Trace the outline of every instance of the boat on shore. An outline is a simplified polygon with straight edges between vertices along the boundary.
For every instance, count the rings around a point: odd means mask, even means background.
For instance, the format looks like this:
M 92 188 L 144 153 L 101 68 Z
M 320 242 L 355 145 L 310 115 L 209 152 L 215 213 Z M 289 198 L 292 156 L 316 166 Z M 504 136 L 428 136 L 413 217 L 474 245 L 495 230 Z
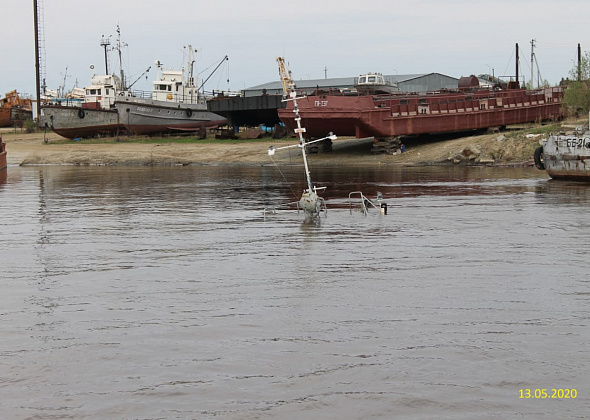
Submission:
M 332 131 L 339 136 L 353 136 L 357 138 L 374 137 L 380 139 L 385 139 L 406 135 L 458 132 L 561 118 L 563 114 L 562 105 L 563 91 L 561 87 L 546 88 L 537 90 L 488 88 L 480 88 L 478 79 L 474 76 L 460 78 L 457 90 L 443 90 L 432 92 L 375 94 L 358 89 L 354 92 L 337 90 L 317 91 L 298 101 L 299 113 L 306 127 L 308 136 L 321 137 Z M 288 102 L 285 108 L 278 110 L 280 120 L 292 131 L 296 128 L 291 117 L 293 113 L 293 104 Z
M 120 98 L 131 96 L 130 87 L 126 86 L 124 73 L 122 67 L 121 51 L 125 44 L 121 41 L 120 27 L 117 27 L 117 45 L 113 49 L 118 51 L 119 56 L 120 76 L 109 73 L 107 53 L 110 43 L 108 39 L 103 37 L 100 44 L 105 50 L 105 75 L 93 74 L 89 85 L 82 89 L 73 89 L 71 93 L 64 98 L 50 98 L 41 105 L 41 125 L 64 137 L 71 139 L 80 138 L 88 138 L 106 136 L 115 136 L 126 133 L 125 128 L 119 119 L 119 115 L 115 107 L 115 102 Z M 90 67 L 94 72 L 94 66 Z M 144 73 L 148 72 L 149 68 Z
M 18 93 L 16 89 L 5 94 L 4 98 L 0 99 L 0 127 L 22 127 L 25 121 L 32 120 L 32 100 L 27 98 L 22 98 Z
M 148 135 L 176 132 L 199 132 L 202 137 L 206 134 L 206 129 L 217 127 L 227 124 L 227 120 L 223 117 L 212 112 L 208 111 L 205 97 L 199 93 L 193 73 L 194 58 L 192 48 L 189 44 L 188 70 L 183 67 L 181 70 L 164 69 L 162 64 L 157 60 L 158 74 L 153 84 L 151 94 L 142 96 L 118 98 L 116 105 L 121 123 L 133 134 Z
M 120 123 L 118 113 L 114 106 L 116 100 L 122 95 L 130 94 L 123 89 L 121 79 L 115 75 L 92 75 L 91 84 L 84 89 L 85 93 L 82 99 L 68 98 L 64 101 L 52 101 L 41 106 L 42 118 L 42 126 L 50 129 L 61 136 L 71 139 L 78 138 L 87 138 L 117 135 L 125 131 L 125 127 Z
M 551 134 L 543 144 L 535 150 L 534 156 L 535 166 L 541 170 L 545 170 L 551 179 L 590 182 L 590 131 L 588 126 L 584 127 L 578 127 L 575 131 L 568 133 Z

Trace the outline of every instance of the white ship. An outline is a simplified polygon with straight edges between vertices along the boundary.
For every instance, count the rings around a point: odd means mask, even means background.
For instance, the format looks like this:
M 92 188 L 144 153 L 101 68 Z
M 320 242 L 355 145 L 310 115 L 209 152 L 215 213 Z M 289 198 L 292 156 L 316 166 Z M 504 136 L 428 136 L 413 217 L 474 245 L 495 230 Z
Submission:
M 199 93 L 199 89 L 193 76 L 193 50 L 189 44 L 189 51 L 188 68 L 179 70 L 164 69 L 162 64 L 157 60 L 158 74 L 151 93 L 148 98 L 134 97 L 119 98 L 115 104 L 119 114 L 119 119 L 126 129 L 135 134 L 151 134 L 188 131 L 198 131 L 203 133 L 206 128 L 221 126 L 227 124 L 227 119 L 207 110 L 206 98 Z
M 75 88 L 67 95 L 60 98 L 57 92 L 47 90 L 41 106 L 41 125 L 64 137 L 72 139 L 77 138 L 88 138 L 100 136 L 110 136 L 119 134 L 126 129 L 120 122 L 115 105 L 116 100 L 132 95 L 125 85 L 125 78 L 122 68 L 121 50 L 123 45 L 120 36 L 120 29 L 117 27 L 117 45 L 114 49 L 119 52 L 120 76 L 109 74 L 107 55 L 107 49 L 110 44 L 107 38 L 101 38 L 101 46 L 105 48 L 105 75 L 92 74 L 90 84 L 83 89 Z M 90 68 L 94 73 L 94 65 Z

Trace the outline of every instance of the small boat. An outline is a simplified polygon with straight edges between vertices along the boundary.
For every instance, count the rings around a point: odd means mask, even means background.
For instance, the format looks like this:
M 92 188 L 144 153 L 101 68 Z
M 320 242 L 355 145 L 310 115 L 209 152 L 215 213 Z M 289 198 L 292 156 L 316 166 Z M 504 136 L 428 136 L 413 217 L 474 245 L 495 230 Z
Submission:
M 124 97 L 117 100 L 116 105 L 121 123 L 131 132 L 135 134 L 159 134 L 175 132 L 194 132 L 199 131 L 202 137 L 206 129 L 226 125 L 228 121 L 223 117 L 212 112 L 208 111 L 205 97 L 199 93 L 193 73 L 194 60 L 192 48 L 189 44 L 188 70 L 183 67 L 181 70 L 164 69 L 162 63 L 156 61 L 158 72 L 157 78 L 153 83 L 152 93 L 147 97 Z
M 568 180 L 590 182 L 590 132 L 588 127 L 578 127 L 574 132 L 570 133 L 551 134 L 545 142 L 535 150 L 534 156 L 535 166 L 541 170 L 545 170 L 552 179 L 561 180 Z
M 32 120 L 32 103 L 31 99 L 23 98 L 18 94 L 17 90 L 14 90 L 7 93 L 4 98 L 0 99 L 0 127 L 9 127 L 13 126 L 17 127 L 21 127 L 26 120 Z

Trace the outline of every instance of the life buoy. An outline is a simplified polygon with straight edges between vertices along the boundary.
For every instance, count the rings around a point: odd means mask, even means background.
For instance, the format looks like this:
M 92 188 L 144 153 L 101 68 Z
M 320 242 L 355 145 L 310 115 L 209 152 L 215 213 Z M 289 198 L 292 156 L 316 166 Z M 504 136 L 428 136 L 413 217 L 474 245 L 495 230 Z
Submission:
M 543 159 L 543 146 L 540 146 L 535 150 L 534 155 L 534 159 L 535 167 L 540 170 L 545 170 L 545 167 Z
M 80 119 L 81 117 L 81 119 L 85 117 L 85 113 L 84 110 L 80 109 L 79 111 L 78 109 L 78 115 Z
M 186 111 L 187 118 L 188 116 L 189 118 L 192 117 L 193 112 L 192 111 L 190 108 L 187 108 Z

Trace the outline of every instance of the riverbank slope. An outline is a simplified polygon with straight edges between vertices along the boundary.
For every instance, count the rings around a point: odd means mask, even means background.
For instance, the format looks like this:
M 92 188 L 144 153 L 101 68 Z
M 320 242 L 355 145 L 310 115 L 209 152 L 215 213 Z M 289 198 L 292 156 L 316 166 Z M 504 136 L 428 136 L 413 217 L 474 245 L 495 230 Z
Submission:
M 299 163 L 300 151 L 297 147 L 278 151 L 271 159 L 266 152 L 270 146 L 279 147 L 297 143 L 296 139 L 241 141 L 194 141 L 188 142 L 171 139 L 156 141 L 122 137 L 117 141 L 107 138 L 103 142 L 91 141 L 70 141 L 52 133 L 23 133 L 5 130 L 2 134 L 7 146 L 9 165 L 218 165 L 262 165 L 276 163 Z M 508 131 L 466 136 L 449 135 L 406 138 L 402 140 L 406 146 L 406 152 L 401 154 L 372 154 L 373 139 L 339 139 L 333 142 L 333 152 L 310 155 L 315 165 L 382 165 L 397 164 L 410 165 L 443 164 L 532 165 L 534 150 L 550 131 L 558 131 L 581 124 L 581 121 L 571 120 L 563 124 L 541 125 L 527 125 L 511 127 Z

